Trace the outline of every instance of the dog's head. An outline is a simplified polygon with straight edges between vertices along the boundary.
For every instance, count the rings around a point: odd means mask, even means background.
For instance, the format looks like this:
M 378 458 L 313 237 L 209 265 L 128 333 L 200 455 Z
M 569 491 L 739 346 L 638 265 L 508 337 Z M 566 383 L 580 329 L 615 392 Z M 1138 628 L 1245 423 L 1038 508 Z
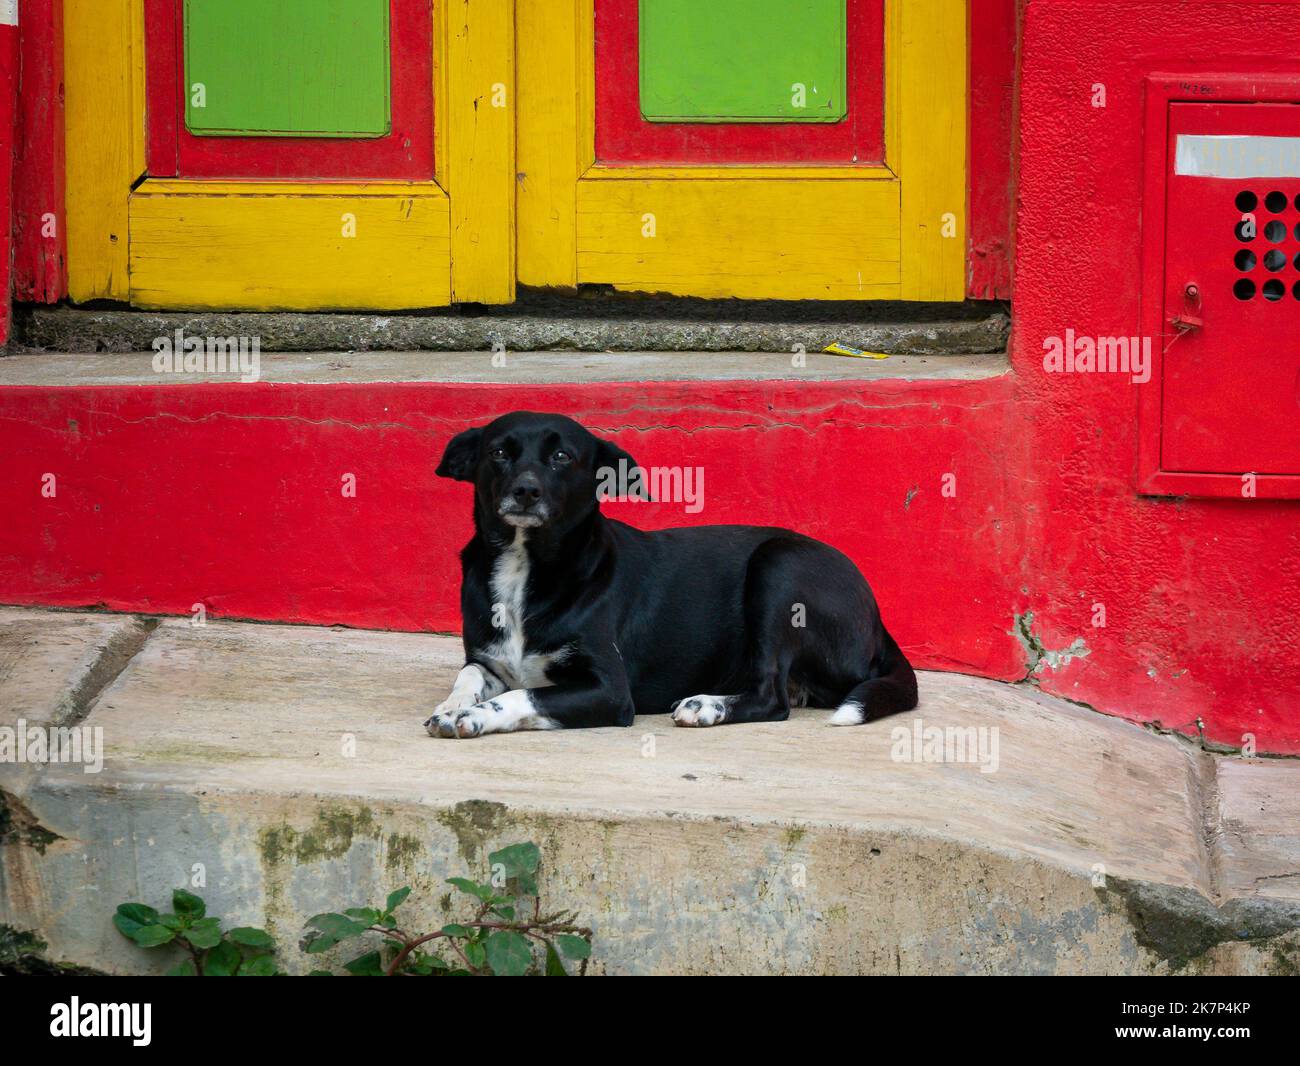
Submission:
M 438 476 L 474 483 L 479 516 L 486 521 L 524 528 L 546 527 L 561 531 L 571 528 L 598 506 L 598 491 L 633 480 L 637 464 L 628 452 L 594 435 L 576 421 L 561 415 L 518 411 L 501 416 L 486 426 L 467 429 L 451 439 L 436 470 Z

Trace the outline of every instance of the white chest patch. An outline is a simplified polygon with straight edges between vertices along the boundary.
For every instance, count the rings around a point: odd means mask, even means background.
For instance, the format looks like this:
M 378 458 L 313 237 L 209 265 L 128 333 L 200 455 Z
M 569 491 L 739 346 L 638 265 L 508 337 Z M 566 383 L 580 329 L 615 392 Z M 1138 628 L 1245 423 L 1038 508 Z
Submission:
M 491 661 L 497 675 L 510 688 L 533 688 L 552 685 L 545 672 L 548 666 L 561 661 L 568 653 L 567 647 L 551 653 L 536 653 L 528 650 L 524 626 L 527 611 L 526 596 L 530 567 L 526 545 L 527 530 L 518 527 L 513 543 L 496 560 L 490 581 L 490 590 L 492 597 L 492 623 L 498 634 L 497 639 L 481 653 Z

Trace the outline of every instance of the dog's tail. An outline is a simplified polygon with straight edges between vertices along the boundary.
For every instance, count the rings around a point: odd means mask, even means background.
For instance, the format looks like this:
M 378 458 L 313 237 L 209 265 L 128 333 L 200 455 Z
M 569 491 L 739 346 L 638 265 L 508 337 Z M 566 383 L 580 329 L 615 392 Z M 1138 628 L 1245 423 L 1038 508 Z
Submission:
M 830 720 L 831 725 L 858 725 L 912 709 L 918 705 L 917 681 L 913 668 L 894 639 L 882 625 L 883 645 L 870 665 L 869 678 L 855 686 L 842 701 Z

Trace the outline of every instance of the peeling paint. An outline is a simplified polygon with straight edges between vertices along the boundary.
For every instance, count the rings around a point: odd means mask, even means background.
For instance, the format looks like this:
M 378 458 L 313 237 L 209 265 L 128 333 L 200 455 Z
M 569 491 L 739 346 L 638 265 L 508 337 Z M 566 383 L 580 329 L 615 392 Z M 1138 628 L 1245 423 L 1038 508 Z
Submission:
M 1022 614 L 1015 614 L 1013 630 L 1009 631 L 1020 643 L 1026 654 L 1026 679 L 1032 681 L 1046 669 L 1055 671 L 1067 665 L 1074 659 L 1087 657 L 1091 652 L 1084 639 L 1080 636 L 1064 649 L 1048 649 L 1033 631 L 1034 611 L 1027 611 Z

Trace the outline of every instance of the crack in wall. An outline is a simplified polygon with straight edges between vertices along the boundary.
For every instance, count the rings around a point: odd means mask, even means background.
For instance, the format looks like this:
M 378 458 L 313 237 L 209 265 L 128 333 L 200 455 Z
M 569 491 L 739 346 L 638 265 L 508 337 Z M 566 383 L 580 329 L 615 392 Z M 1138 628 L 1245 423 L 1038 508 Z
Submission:
M 1032 684 L 1036 683 L 1036 678 L 1046 670 L 1058 671 L 1075 659 L 1087 657 L 1091 652 L 1083 638 L 1079 637 L 1063 649 L 1048 649 L 1033 631 L 1034 611 L 1027 611 L 1022 614 L 1014 614 L 1013 630 L 1007 632 L 1016 638 L 1026 653 L 1026 675 L 1024 679 Z

